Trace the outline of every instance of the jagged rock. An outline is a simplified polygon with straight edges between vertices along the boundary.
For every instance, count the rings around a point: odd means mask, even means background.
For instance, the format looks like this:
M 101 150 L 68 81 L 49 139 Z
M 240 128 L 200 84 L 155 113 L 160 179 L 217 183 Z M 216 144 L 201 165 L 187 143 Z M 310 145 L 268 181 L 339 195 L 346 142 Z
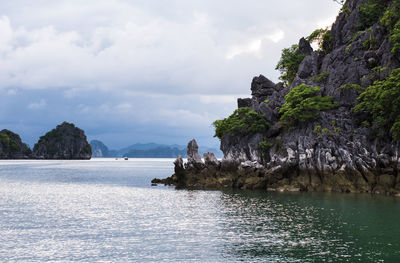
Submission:
M 216 157 L 215 157 L 214 153 L 210 152 L 203 154 L 204 160 L 206 166 L 218 166 L 220 163 Z
M 174 162 L 174 170 L 176 174 L 177 174 L 181 173 L 184 169 L 184 163 L 183 159 L 181 155 L 180 154 Z
M 70 123 L 64 122 L 51 131 L 47 133 L 39 139 L 38 143 L 35 144 L 33 151 L 33 157 L 37 159 L 90 159 L 92 152 L 91 148 L 87 140 L 83 130 L 80 129 L 74 126 L 76 125 Z
M 259 108 L 259 112 L 263 114 L 265 118 L 268 122 L 272 123 L 276 121 L 277 121 L 278 117 L 277 113 L 276 113 L 275 109 L 271 108 L 267 103 L 263 102 L 261 102 Z
M 298 52 L 301 54 L 310 55 L 313 51 L 313 50 L 309 42 L 304 38 L 304 37 L 300 39 L 299 43 L 299 47 Z
M 23 143 L 19 135 L 14 133 L 13 132 L 6 129 L 5 129 L 1 131 L 0 132 L 0 159 L 27 159 L 31 158 L 31 153 L 32 155 L 31 149 L 26 145 L 28 144 Z
M 238 101 L 238 108 L 251 107 L 252 103 L 250 98 L 246 98 L 242 99 L 240 98 L 236 101 Z
M 201 158 L 198 152 L 198 147 L 197 143 L 195 139 L 192 139 L 188 144 L 187 148 L 188 162 L 189 164 L 193 163 L 194 164 L 203 163 Z
M 262 75 L 258 76 L 260 77 L 254 77 L 252 82 L 251 87 L 252 95 L 258 97 L 260 97 L 272 95 L 276 88 L 276 87 L 275 83 L 274 83 Z

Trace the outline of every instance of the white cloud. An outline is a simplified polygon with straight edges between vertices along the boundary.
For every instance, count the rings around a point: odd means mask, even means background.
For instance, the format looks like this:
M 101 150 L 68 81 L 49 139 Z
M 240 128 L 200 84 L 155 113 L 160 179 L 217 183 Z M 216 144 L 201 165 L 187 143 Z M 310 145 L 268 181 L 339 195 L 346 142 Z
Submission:
M 233 0 L 228 3 L 222 0 L 174 0 L 170 1 L 148 0 L 37 0 L 33 5 L 31 0 L 0 1 L 0 92 L 11 95 L 1 101 L 2 113 L 1 124 L 6 122 L 2 116 L 12 116 L 6 112 L 12 112 L 13 119 L 8 121 L 20 120 L 40 127 L 71 119 L 110 134 L 118 129 L 133 130 L 138 124 L 151 125 L 147 128 L 142 126 L 142 133 L 149 138 L 155 134 L 161 138 L 165 137 L 163 127 L 172 127 L 168 136 L 180 137 L 184 131 L 212 137 L 209 125 L 216 119 L 224 118 L 235 109 L 237 94 L 250 94 L 250 84 L 253 76 L 261 74 L 277 82 L 279 73 L 274 70 L 282 49 L 296 43 L 300 37 L 309 35 L 314 29 L 331 23 L 340 6 L 331 1 L 312 0 L 296 1 L 290 0 L 272 1 L 250 0 Z M 19 103 L 25 103 L 29 109 L 43 109 L 49 118 L 38 118 L 42 111 L 16 112 L 15 107 Z M 57 100 L 57 108 L 50 107 Z
M 230 48 L 225 58 L 229 60 L 241 55 L 248 55 L 253 56 L 258 58 L 262 58 L 261 53 L 262 45 L 263 41 L 267 41 L 268 40 L 274 43 L 277 43 L 283 39 L 285 34 L 282 30 L 279 30 L 269 35 L 265 35 L 257 38 L 255 38 L 243 44 L 237 45 L 234 46 Z
M 35 110 L 44 109 L 47 105 L 46 101 L 43 99 L 42 99 L 38 102 L 33 102 L 28 105 L 28 109 L 33 110 Z

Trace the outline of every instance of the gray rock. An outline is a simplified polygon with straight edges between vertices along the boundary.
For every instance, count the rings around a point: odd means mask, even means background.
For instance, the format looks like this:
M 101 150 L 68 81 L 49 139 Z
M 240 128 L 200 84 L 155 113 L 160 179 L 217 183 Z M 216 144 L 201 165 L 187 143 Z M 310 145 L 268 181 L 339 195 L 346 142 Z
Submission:
M 249 98 L 243 98 L 245 99 L 240 98 L 236 101 L 238 101 L 238 108 L 251 107 L 252 103 L 251 104 L 251 99 Z
M 299 43 L 299 47 L 298 52 L 301 54 L 310 55 L 313 51 L 313 50 L 309 42 L 304 38 L 304 37 L 300 39 Z
M 195 163 L 193 164 L 199 163 L 203 163 L 201 158 L 198 152 L 198 147 L 197 143 L 195 139 L 194 139 L 189 142 L 187 147 L 188 163 Z
M 256 97 L 262 97 L 272 95 L 272 93 L 276 90 L 276 86 L 273 82 L 262 75 L 258 76 L 260 77 L 254 77 L 252 82 L 251 87 L 252 95 Z
M 220 163 L 216 157 L 215 157 L 214 153 L 210 152 L 206 153 L 203 154 L 204 158 L 204 161 L 206 166 L 218 166 Z

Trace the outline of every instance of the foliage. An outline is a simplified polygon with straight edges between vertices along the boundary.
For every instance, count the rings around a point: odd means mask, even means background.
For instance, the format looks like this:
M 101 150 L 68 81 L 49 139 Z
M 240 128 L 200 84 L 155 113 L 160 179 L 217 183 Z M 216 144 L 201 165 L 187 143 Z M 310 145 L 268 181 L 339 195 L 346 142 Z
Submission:
M 317 136 L 332 135 L 330 136 L 339 135 L 340 133 L 340 127 L 336 127 L 336 122 L 334 121 L 331 122 L 331 127 L 329 128 L 326 127 L 324 128 L 320 125 L 315 126 L 314 129 L 314 134 L 315 132 Z
M 368 0 L 366 3 L 359 6 L 360 10 L 360 21 L 358 27 L 360 30 L 364 30 L 368 28 L 378 22 L 384 14 L 386 10 L 386 7 L 384 3 L 386 1 L 378 0 Z
M 262 115 L 251 109 L 247 107 L 243 107 L 236 110 L 229 117 L 222 120 L 217 120 L 212 124 L 215 128 L 215 133 L 214 137 L 219 137 L 217 138 L 222 139 L 224 135 L 228 134 L 241 135 L 246 135 L 259 132 L 264 132 L 268 130 L 269 124 Z
M 369 38 L 364 41 L 362 46 L 363 46 L 364 49 L 375 50 L 377 49 L 377 42 L 375 37 L 371 34 Z
M 78 129 L 74 129 L 76 128 L 74 124 L 66 122 L 61 123 L 63 124 L 57 125 L 57 127 L 48 132 L 43 136 L 40 137 L 39 142 L 40 143 L 44 142 L 48 142 L 50 140 L 54 140 L 57 142 L 58 142 L 62 141 L 63 135 L 64 137 L 66 132 L 65 128 L 68 127 L 75 130 L 72 131 L 74 131 L 73 135 L 75 138 L 79 138 L 80 137 L 80 133 Z
M 319 111 L 332 109 L 338 106 L 337 103 L 332 101 L 332 97 L 326 96 L 317 95 L 320 91 L 320 87 L 310 87 L 302 83 L 301 85 L 297 87 L 292 89 L 285 97 L 285 103 L 279 111 L 282 115 L 280 119 L 284 122 L 288 124 L 293 124 L 297 122 L 304 122 L 308 120 L 314 120 L 318 118 Z
M 268 104 L 269 100 L 267 98 L 266 100 L 265 98 L 264 103 Z
M 323 38 L 323 37 L 328 30 L 329 29 L 324 29 L 320 28 L 322 29 L 317 29 L 312 32 L 306 39 L 310 44 L 314 43 L 318 43 L 317 44 L 320 50 L 322 48 Z
M 323 41 L 322 40 L 322 45 L 321 47 L 325 54 L 330 53 L 333 49 L 333 37 L 330 30 L 326 31 L 322 37 Z
M 389 32 L 393 28 L 396 23 L 400 18 L 400 0 L 394 0 L 392 4 L 384 13 L 381 19 L 380 20 L 381 24 L 385 26 L 385 27 Z
M 350 54 L 351 50 L 352 44 L 348 44 L 350 45 L 347 45 L 345 50 L 346 54 Z
M 399 55 L 400 53 L 400 19 L 394 26 L 392 31 L 389 37 L 390 42 L 394 45 L 393 46 L 391 50 L 391 53 L 395 55 Z
M 360 102 L 354 109 L 356 112 L 363 111 L 369 112 L 372 118 L 372 124 L 373 124 L 383 129 L 391 134 L 395 140 L 400 140 L 400 69 L 394 69 L 386 80 L 381 81 L 377 81 L 366 89 L 366 91 L 361 94 L 358 99 Z
M 333 47 L 333 38 L 331 34 L 331 31 L 326 28 L 327 29 L 317 29 L 312 32 L 306 39 L 308 42 L 313 43 L 317 43 L 319 50 L 321 50 L 326 54 L 332 51 Z
M 326 81 L 327 81 L 329 77 L 329 73 L 327 72 L 323 72 L 311 78 L 311 82 L 312 81 L 319 84 L 326 83 Z
M 366 91 L 364 90 L 366 89 L 361 86 L 357 84 L 345 84 L 341 86 L 340 85 L 339 90 L 347 90 L 362 91 Z
M 400 42 L 399 44 L 400 38 L 400 0 L 394 0 L 390 7 L 386 10 L 380 21 L 381 23 L 389 33 L 389 40 L 390 42 L 393 46 L 391 52 L 391 53 L 395 55 L 399 55 L 400 51 Z
M 321 133 L 321 129 L 322 129 L 321 125 L 318 125 L 314 127 L 314 133 L 315 133 L 319 136 Z
M 4 130 L 0 132 L 0 148 L 2 148 L 6 151 L 4 152 L 8 152 L 8 151 L 12 153 L 18 152 L 20 149 L 20 148 L 16 140 L 16 136 L 18 136 L 12 132 L 8 130 Z M 26 148 L 30 149 L 24 144 L 22 149 L 20 150 L 26 151 Z
M 10 139 L 8 135 L 4 133 L 0 132 L 0 145 L 1 143 L 4 148 L 8 148 L 10 143 Z
M 267 153 L 269 150 L 273 145 L 273 144 L 266 141 L 263 141 L 259 143 L 259 147 L 261 152 L 261 156 L 265 157 L 264 156 L 266 152 Z
M 282 54 L 280 59 L 276 67 L 276 69 L 280 71 L 281 73 L 280 79 L 285 82 L 285 84 L 289 86 L 295 78 L 300 64 L 302 62 L 306 55 L 304 54 L 299 53 L 298 50 L 299 49 L 298 45 L 293 45 L 289 48 L 286 48 L 282 50 Z

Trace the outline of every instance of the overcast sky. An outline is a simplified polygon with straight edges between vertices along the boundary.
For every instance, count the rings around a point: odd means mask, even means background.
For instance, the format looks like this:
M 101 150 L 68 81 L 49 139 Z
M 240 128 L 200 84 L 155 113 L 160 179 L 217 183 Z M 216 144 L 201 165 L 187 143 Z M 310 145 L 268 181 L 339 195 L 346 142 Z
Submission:
M 129 0 L 13 0 L 0 2 L 0 129 L 6 128 L 18 133 L 32 147 L 40 136 L 64 121 L 72 122 L 84 130 L 89 139 L 100 139 L 111 148 L 118 148 L 139 142 L 146 142 L 186 144 L 191 138 L 196 138 L 200 144 L 213 146 L 219 143 L 213 136 L 211 124 L 214 120 L 226 117 L 236 108 L 236 97 L 250 97 L 250 84 L 253 76 L 262 74 L 277 82 L 279 74 L 274 68 L 280 56 L 281 49 L 298 42 L 300 37 L 309 35 L 314 29 L 331 25 L 341 7 L 331 0 L 282 0 L 278 1 L 260 0 L 149 0 L 143 1 Z

